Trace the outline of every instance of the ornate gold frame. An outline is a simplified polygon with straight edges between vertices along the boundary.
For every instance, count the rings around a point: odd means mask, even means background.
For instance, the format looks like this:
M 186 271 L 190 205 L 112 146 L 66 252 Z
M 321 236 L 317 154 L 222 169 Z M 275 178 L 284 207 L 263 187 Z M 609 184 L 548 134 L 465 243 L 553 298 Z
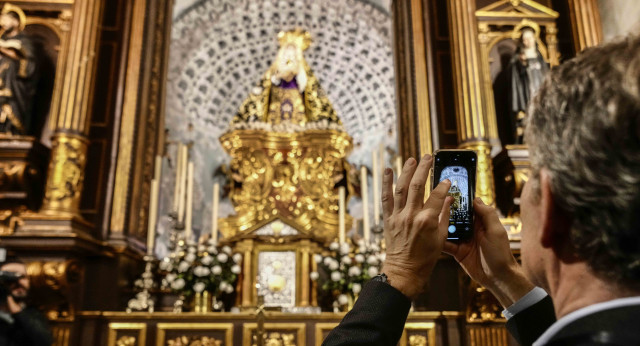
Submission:
M 331 330 L 332 330 L 340 324 L 336 322 L 334 323 L 316 323 L 315 326 L 315 345 L 317 346 L 321 346 L 324 340 L 324 334 L 323 336 L 324 331 Z
M 157 323 L 157 329 L 156 346 L 165 346 L 166 342 L 166 330 L 184 330 L 188 331 L 201 330 L 208 330 L 223 331 L 225 334 L 225 345 L 233 345 L 233 323 Z
M 482 79 L 482 89 L 488 128 L 492 138 L 497 138 L 498 130 L 492 83 L 490 73 L 490 63 L 489 54 L 494 45 L 507 38 L 517 39 L 519 31 L 524 25 L 534 28 L 539 49 L 544 58 L 549 62 L 552 67 L 559 64 L 559 55 L 557 45 L 557 30 L 555 22 L 559 14 L 551 9 L 531 0 L 522 0 L 518 1 L 502 0 L 477 10 L 475 14 L 478 24 L 478 40 L 480 44 L 480 63 Z M 492 31 L 490 26 L 513 26 L 512 30 L 507 32 L 497 31 Z M 545 44 L 540 37 L 540 26 L 546 28 Z
M 245 254 L 245 261 L 249 261 L 250 271 L 246 272 L 247 266 L 245 265 L 244 278 L 242 284 L 242 306 L 247 307 L 255 306 L 257 304 L 256 287 L 256 278 L 258 271 L 258 254 L 265 251 L 293 251 L 296 255 L 296 295 L 295 300 L 296 306 L 306 306 L 313 305 L 310 299 L 310 289 L 309 285 L 310 279 L 310 270 L 309 265 L 312 260 L 310 257 L 315 249 L 314 243 L 308 240 L 299 240 L 295 242 L 287 244 L 266 244 L 249 240 L 251 244 L 247 246 L 246 241 L 238 243 L 237 251 Z M 245 248 L 247 247 L 251 248 L 251 257 L 247 259 Z M 247 295 L 247 289 L 249 290 Z
M 146 346 L 147 323 L 134 323 L 124 322 L 122 323 L 109 323 L 108 327 L 109 329 L 107 346 L 116 346 L 117 339 L 119 330 L 138 330 L 137 345 L 140 346 Z
M 408 331 L 427 331 L 427 345 L 429 346 L 436 345 L 436 337 L 435 322 L 419 322 L 417 323 L 406 323 L 404 328 L 403 333 L 399 342 L 399 345 L 406 346 L 410 345 L 409 340 L 409 335 Z
M 271 331 L 294 330 L 297 334 L 296 339 L 297 345 L 306 345 L 306 323 L 264 323 L 264 331 Z M 252 331 L 257 329 L 257 323 L 243 323 L 243 335 L 242 346 L 251 346 L 252 344 L 251 335 L 252 337 Z

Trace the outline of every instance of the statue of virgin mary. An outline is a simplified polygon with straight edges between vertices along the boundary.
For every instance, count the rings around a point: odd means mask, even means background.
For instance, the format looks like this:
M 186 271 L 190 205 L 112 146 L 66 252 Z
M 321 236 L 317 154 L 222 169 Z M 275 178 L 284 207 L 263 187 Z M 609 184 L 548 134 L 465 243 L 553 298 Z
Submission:
M 299 29 L 286 32 L 280 32 L 278 36 L 280 47 L 275 60 L 263 77 L 259 85 L 252 90 L 251 94 L 241 106 L 232 123 L 252 122 L 256 121 L 265 122 L 273 125 L 290 124 L 304 127 L 308 123 L 326 120 L 330 123 L 341 124 L 336 112 L 322 89 L 318 80 L 313 73 L 304 58 L 303 51 L 307 49 L 312 41 L 309 32 Z
M 522 30 L 521 35 L 516 52 L 511 61 L 509 67 L 511 78 L 511 86 L 509 94 L 509 104 L 513 131 L 515 132 L 516 144 L 522 144 L 524 128 L 523 130 L 523 124 L 528 104 L 542 83 L 546 74 L 549 69 L 547 64 L 537 47 L 535 32 L 532 28 L 527 27 Z

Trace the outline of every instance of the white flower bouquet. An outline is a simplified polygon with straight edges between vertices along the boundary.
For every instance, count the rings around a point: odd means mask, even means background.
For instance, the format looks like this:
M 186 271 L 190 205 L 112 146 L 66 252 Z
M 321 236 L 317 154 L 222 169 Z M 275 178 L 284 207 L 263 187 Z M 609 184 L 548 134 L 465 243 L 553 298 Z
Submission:
M 171 254 L 160 261 L 159 266 L 160 273 L 163 277 L 161 287 L 172 291 L 178 294 L 188 297 L 196 293 L 207 291 L 214 297 L 219 297 L 225 294 L 233 293 L 237 278 L 241 271 L 242 254 L 232 253 L 232 249 L 227 246 L 219 247 L 210 241 L 204 244 L 186 243 L 181 240 Z
M 317 254 L 313 257 L 319 269 L 327 275 L 321 275 L 317 271 L 310 274 L 311 279 L 319 282 L 319 288 L 323 291 L 332 293 L 334 296 L 334 308 L 346 306 L 357 297 L 361 290 L 363 285 L 370 279 L 379 274 L 385 255 L 381 250 L 380 245 L 376 243 L 367 244 L 360 239 L 355 246 L 345 243 L 340 244 L 336 242 L 331 243 L 329 247 L 330 253 L 323 255 Z

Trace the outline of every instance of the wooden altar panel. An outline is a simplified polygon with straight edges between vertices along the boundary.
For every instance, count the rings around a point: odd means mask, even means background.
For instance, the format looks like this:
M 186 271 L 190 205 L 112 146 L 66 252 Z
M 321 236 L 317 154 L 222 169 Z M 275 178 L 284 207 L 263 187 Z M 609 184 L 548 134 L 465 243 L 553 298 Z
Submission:
M 193 342 L 201 341 L 202 343 L 219 341 L 225 346 L 233 345 L 233 323 L 157 323 L 157 331 L 156 346 L 163 346 L 177 343 L 189 345 Z
M 146 339 L 147 325 L 144 323 L 109 323 L 109 327 L 108 346 L 124 345 L 133 346 L 135 345 L 140 346 L 146 346 Z
M 436 334 L 435 323 L 406 323 L 402 336 L 399 343 L 400 346 L 432 346 L 436 345 Z
M 317 323 L 315 326 L 315 345 L 317 346 L 321 346 L 324 339 L 325 339 L 332 329 L 333 329 L 340 323 Z
M 273 343 L 280 342 L 285 345 L 306 345 L 306 323 L 264 323 L 264 338 L 265 344 L 272 344 L 268 341 L 273 340 Z M 252 346 L 256 344 L 253 341 L 258 325 L 255 323 L 245 323 L 243 326 L 243 339 L 242 346 Z
M 252 340 L 258 327 L 255 314 L 250 312 L 234 313 L 182 313 L 160 312 L 150 313 L 136 312 L 132 313 L 118 312 L 82 312 L 75 318 L 79 328 L 76 336 L 67 343 L 55 344 L 62 346 L 78 346 L 82 345 L 109 346 L 114 345 L 107 342 L 115 330 L 116 340 L 123 336 L 137 337 L 135 346 L 140 339 L 134 326 L 138 328 L 142 325 L 146 326 L 146 345 L 166 346 L 168 341 L 174 341 L 178 338 L 186 337 L 188 341 L 202 341 L 203 337 L 213 338 L 227 345 L 252 345 Z M 345 313 L 294 314 L 268 311 L 264 317 L 265 340 L 279 341 L 286 345 L 285 341 L 295 345 L 321 345 L 328 334 L 344 317 Z M 425 339 L 428 346 L 463 345 L 468 338 L 464 313 L 452 311 L 409 312 L 404 333 L 406 342 L 399 345 L 412 345 L 411 340 L 418 345 Z M 488 324 L 474 324 L 474 328 L 483 328 L 503 326 L 502 322 Z

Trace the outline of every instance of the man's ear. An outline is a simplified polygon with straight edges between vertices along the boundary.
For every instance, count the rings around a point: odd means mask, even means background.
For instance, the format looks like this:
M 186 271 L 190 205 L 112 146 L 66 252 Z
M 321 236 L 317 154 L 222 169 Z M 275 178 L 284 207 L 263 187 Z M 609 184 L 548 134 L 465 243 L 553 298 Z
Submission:
M 541 243 L 544 248 L 562 248 L 569 235 L 570 227 L 570 218 L 563 210 L 559 209 L 555 203 L 554 197 L 551 188 L 551 173 L 544 167 L 540 172 L 540 213 L 542 230 L 541 235 Z

